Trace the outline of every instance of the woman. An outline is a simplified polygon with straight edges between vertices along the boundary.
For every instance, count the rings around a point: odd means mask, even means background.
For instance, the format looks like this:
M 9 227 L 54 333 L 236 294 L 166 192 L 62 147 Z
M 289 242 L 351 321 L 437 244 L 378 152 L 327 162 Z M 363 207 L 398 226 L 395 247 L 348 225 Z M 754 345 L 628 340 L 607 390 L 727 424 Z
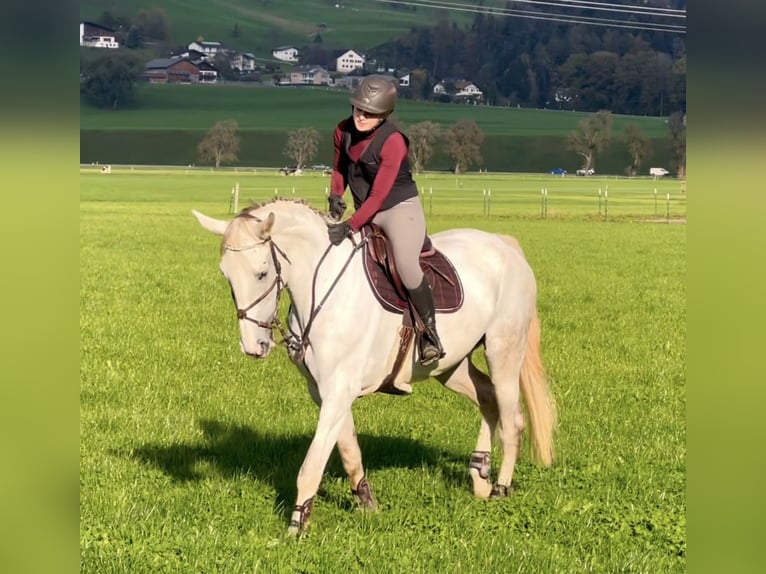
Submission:
M 408 159 L 408 138 L 386 119 L 394 110 L 397 93 L 396 85 L 385 76 L 371 75 L 364 77 L 351 99 L 352 115 L 337 124 L 334 134 L 335 152 L 329 200 L 330 216 L 337 220 L 341 218 L 346 207 L 342 198 L 347 187 L 351 188 L 355 209 L 353 216 L 338 224 L 330 224 L 328 230 L 330 240 L 335 246 L 370 221 L 380 226 L 391 243 L 398 271 L 412 303 L 425 324 L 426 330 L 421 347 L 420 364 L 430 366 L 445 355 L 437 332 L 433 296 L 419 263 L 419 255 L 426 236 L 425 218 Z

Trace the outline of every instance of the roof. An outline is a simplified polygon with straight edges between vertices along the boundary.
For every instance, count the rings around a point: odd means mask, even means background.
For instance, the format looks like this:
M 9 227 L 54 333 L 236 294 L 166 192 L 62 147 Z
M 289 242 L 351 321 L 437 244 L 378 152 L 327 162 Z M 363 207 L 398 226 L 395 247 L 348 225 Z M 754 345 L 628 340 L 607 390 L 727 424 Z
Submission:
M 106 31 L 110 32 L 114 32 L 115 30 L 106 26 L 92 22 L 88 21 L 83 21 L 82 20 L 81 25 Z
M 271 52 L 280 51 L 291 49 L 298 49 L 293 46 L 287 45 L 286 46 L 282 46 L 273 48 Z
M 166 69 L 180 62 L 185 61 L 197 66 L 187 58 L 160 58 L 151 60 L 145 64 L 145 69 L 149 70 L 152 69 Z

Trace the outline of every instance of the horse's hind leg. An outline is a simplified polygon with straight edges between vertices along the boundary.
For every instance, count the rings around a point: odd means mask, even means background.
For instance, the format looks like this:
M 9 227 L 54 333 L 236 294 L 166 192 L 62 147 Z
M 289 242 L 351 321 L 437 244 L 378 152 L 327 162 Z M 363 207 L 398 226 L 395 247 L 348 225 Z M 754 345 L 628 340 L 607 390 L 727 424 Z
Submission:
M 466 396 L 477 405 L 481 414 L 481 421 L 475 449 L 471 456 L 469 467 L 469 473 L 472 483 L 474 495 L 480 498 L 488 498 L 492 490 L 492 485 L 490 477 L 490 458 L 492 439 L 498 420 L 498 410 L 493 386 L 489 376 L 477 369 L 468 356 L 460 363 L 456 369 L 445 378 L 437 377 L 446 387 L 453 391 Z
M 501 331 L 493 333 L 487 333 L 485 350 L 496 397 L 499 416 L 499 436 L 503 452 L 502 462 L 498 474 L 497 483 L 491 495 L 498 497 L 505 496 L 509 493 L 520 445 L 521 433 L 524 428 L 524 421 L 520 405 L 520 385 L 519 380 L 526 342 L 526 338 L 511 326 L 505 326 Z

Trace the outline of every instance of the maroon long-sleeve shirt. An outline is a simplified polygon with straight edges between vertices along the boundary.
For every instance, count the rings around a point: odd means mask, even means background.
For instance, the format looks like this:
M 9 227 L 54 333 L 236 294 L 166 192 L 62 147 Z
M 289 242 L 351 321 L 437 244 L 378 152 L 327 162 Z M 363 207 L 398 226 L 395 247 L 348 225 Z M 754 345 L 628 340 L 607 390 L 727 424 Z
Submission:
M 376 177 L 371 187 L 369 195 L 350 219 L 349 223 L 355 232 L 372 219 L 379 210 L 391 191 L 403 160 L 407 157 L 408 149 L 403 136 L 397 132 L 387 138 L 380 152 L 380 162 Z M 343 197 L 348 183 L 345 175 L 339 171 L 340 159 L 343 152 L 343 126 L 345 119 L 336 126 L 334 134 L 335 153 L 331 181 L 331 193 Z M 373 130 L 367 137 L 355 142 L 350 146 L 348 155 L 351 160 L 356 162 L 366 148 L 375 132 Z

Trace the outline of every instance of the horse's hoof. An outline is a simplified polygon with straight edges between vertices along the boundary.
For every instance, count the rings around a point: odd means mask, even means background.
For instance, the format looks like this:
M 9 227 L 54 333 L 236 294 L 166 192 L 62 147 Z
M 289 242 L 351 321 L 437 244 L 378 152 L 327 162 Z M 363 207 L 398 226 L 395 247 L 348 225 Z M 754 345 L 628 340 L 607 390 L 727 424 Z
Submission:
M 499 499 L 508 497 L 512 490 L 511 486 L 499 484 L 495 484 L 492 489 L 490 495 L 490 499 Z
M 359 509 L 367 511 L 373 511 L 377 510 L 377 503 L 372 493 L 371 488 L 364 475 L 360 480 L 356 488 L 357 489 L 352 489 L 352 493 Z

